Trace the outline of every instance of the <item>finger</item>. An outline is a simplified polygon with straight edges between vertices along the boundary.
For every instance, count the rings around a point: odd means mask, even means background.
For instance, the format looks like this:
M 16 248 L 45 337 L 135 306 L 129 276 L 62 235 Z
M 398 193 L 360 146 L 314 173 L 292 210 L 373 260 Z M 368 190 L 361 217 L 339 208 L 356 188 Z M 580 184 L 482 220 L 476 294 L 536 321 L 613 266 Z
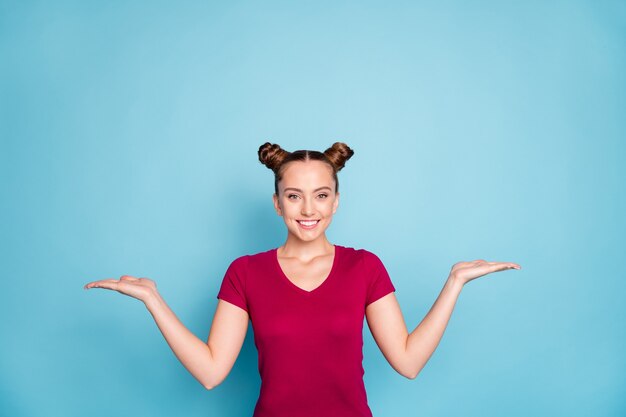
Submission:
M 112 283 L 118 283 L 119 281 L 115 279 L 103 279 L 105 280 L 100 280 L 91 282 L 85 285 L 84 288 L 86 289 L 102 287 L 108 285 Z
M 506 265 L 507 268 L 511 269 L 521 269 L 521 266 L 518 264 L 511 262 L 503 262 L 502 264 Z
M 85 289 L 91 288 L 98 284 L 98 283 L 103 280 L 98 280 L 100 281 L 95 281 L 89 282 L 86 284 L 84 286 Z
M 507 262 L 489 262 L 490 265 L 498 270 L 513 269 L 521 269 L 521 266 L 515 263 Z
M 116 280 L 112 282 L 102 282 L 98 283 L 88 288 L 101 288 L 113 290 L 117 291 L 119 290 L 120 282 Z
M 136 281 L 139 279 L 132 276 L 126 275 L 122 275 L 124 276 L 121 276 L 120 280 L 132 281 Z

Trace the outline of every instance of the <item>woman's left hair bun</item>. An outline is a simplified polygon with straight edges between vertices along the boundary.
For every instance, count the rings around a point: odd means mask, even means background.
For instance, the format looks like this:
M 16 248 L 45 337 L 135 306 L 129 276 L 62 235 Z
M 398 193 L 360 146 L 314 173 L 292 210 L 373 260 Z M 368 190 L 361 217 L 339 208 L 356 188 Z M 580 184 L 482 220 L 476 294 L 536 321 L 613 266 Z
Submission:
M 335 142 L 331 147 L 324 151 L 324 155 L 325 155 L 334 167 L 335 171 L 340 171 L 344 167 L 346 162 L 354 155 L 354 151 L 346 144 L 342 142 Z

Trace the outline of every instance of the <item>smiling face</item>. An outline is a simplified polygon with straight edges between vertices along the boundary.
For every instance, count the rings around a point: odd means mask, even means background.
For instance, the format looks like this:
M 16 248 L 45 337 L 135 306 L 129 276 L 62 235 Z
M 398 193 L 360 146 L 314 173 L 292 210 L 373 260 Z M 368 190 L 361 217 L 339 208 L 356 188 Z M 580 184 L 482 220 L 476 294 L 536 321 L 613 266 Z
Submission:
M 278 187 L 278 195 L 273 195 L 274 204 L 277 214 L 282 216 L 288 230 L 289 238 L 295 238 L 302 241 L 310 242 L 320 238 L 325 238 L 325 231 L 331 223 L 332 215 L 336 212 L 339 200 L 339 193 L 335 193 L 336 185 L 332 173 L 332 168 L 325 162 L 313 160 L 289 162 L 285 169 Z

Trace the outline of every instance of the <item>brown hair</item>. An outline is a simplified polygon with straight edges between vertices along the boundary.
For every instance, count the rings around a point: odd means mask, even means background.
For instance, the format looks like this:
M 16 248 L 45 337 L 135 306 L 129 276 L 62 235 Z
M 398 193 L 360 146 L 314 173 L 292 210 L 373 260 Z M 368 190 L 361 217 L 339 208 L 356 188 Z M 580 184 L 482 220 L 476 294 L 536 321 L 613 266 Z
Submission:
M 275 175 L 275 191 L 278 195 L 278 184 L 288 163 L 295 161 L 302 161 L 315 160 L 325 162 L 332 168 L 333 178 L 336 184 L 335 192 L 338 192 L 339 186 L 337 176 L 337 172 L 343 168 L 347 160 L 351 158 L 355 152 L 343 142 L 337 142 L 323 152 L 308 150 L 299 150 L 292 152 L 285 151 L 277 144 L 272 144 L 268 142 L 260 146 L 258 152 L 260 162 L 273 171 Z

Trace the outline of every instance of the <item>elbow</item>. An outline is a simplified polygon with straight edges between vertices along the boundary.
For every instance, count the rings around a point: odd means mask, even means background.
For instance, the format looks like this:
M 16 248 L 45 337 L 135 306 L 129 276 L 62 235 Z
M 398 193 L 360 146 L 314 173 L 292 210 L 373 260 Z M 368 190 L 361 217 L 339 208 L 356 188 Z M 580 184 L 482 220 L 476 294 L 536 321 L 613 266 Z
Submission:
M 214 373 L 208 372 L 202 376 L 204 377 L 200 381 L 203 386 L 206 390 L 211 390 L 215 388 L 221 384 L 224 380 L 226 376 L 213 372 Z
M 424 367 L 425 363 L 411 363 L 410 366 L 405 366 L 403 369 L 402 375 L 406 377 L 408 379 L 412 380 L 416 379 Z
M 223 382 L 224 378 L 221 378 L 216 380 L 203 382 L 202 384 L 206 390 L 211 390 L 215 388 L 221 384 Z
M 421 370 L 409 370 L 411 371 L 402 373 L 403 376 L 408 379 L 413 380 L 417 377 L 420 371 Z
M 217 382 L 214 381 L 205 383 L 202 384 L 206 390 L 211 390 L 215 388 L 220 385 L 221 382 Z
M 417 370 L 411 369 L 406 366 L 402 367 L 394 367 L 397 373 L 406 378 L 412 380 L 416 378 L 420 371 L 421 370 Z
M 203 385 L 206 390 L 211 390 L 215 388 L 221 384 L 219 383 L 211 382 L 213 383 L 204 383 Z
M 223 372 L 219 369 L 213 368 L 212 372 L 208 372 L 204 374 L 202 380 L 200 381 L 203 386 L 206 390 L 211 390 L 219 386 L 226 378 L 228 374 Z

